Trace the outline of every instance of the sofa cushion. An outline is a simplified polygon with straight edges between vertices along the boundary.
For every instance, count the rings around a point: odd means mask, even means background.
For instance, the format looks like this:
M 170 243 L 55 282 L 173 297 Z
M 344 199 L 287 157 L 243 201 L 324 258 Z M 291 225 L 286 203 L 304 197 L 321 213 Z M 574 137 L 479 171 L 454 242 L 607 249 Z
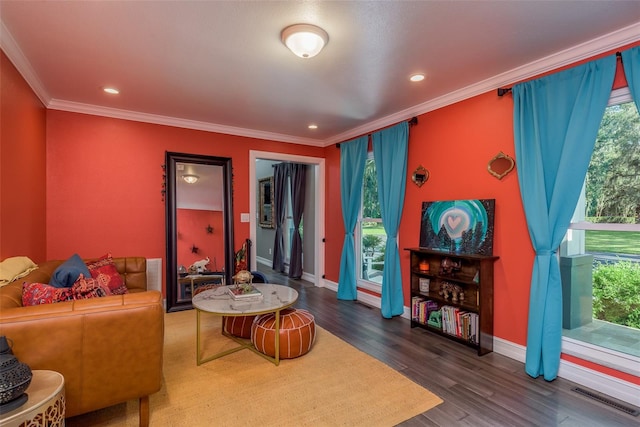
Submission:
M 71 288 L 81 274 L 85 277 L 91 277 L 91 274 L 85 263 L 78 254 L 74 254 L 54 271 L 49 284 L 57 288 Z
M 94 261 L 87 262 L 87 266 L 91 276 L 101 284 L 107 286 L 112 294 L 117 295 L 126 294 L 128 290 L 116 267 L 111 254 L 108 254 Z
M 72 285 L 72 296 L 74 300 L 85 299 L 108 296 L 112 294 L 108 286 L 103 284 L 98 280 L 90 277 L 86 278 L 81 275 L 79 279 Z
M 72 290 L 71 288 L 57 288 L 48 284 L 38 283 L 29 283 L 25 282 L 23 285 L 22 298 L 22 306 L 29 306 L 54 303 L 64 301 L 68 301 L 73 299 Z

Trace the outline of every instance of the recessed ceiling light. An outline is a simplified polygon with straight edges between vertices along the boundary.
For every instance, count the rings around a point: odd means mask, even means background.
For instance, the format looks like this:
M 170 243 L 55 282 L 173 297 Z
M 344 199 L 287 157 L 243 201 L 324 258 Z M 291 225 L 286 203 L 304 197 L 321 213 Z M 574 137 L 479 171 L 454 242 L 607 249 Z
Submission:
M 319 126 L 315 124 L 312 124 L 308 125 L 308 128 L 311 129 L 317 129 L 318 127 Z
M 106 87 L 102 90 L 105 92 L 111 94 L 119 94 L 119 90 L 115 88 L 110 87 Z
M 414 82 L 418 82 L 423 80 L 425 79 L 425 75 L 423 74 L 415 74 L 411 76 L 410 77 L 410 81 Z

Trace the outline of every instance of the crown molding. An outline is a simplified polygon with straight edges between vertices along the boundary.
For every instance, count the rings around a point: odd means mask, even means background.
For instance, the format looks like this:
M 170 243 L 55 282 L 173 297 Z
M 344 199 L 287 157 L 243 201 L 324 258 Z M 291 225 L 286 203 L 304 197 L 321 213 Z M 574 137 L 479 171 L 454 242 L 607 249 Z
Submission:
M 598 55 L 640 40 L 640 22 L 639 22 L 613 32 L 580 44 L 484 80 L 434 99 L 371 122 L 325 140 L 325 146 L 345 141 L 363 135 L 408 119 L 414 116 L 424 114 L 496 89 L 500 87 L 510 85 L 545 73 Z
M 578 62 L 640 40 L 640 22 L 631 25 L 556 53 L 439 97 L 370 122 L 324 140 L 296 137 L 288 135 L 164 116 L 111 108 L 62 100 L 52 99 L 25 56 L 4 24 L 0 20 L 0 47 L 18 70 L 38 97 L 47 108 L 80 113 L 184 128 L 273 141 L 321 147 L 325 147 L 357 137 L 397 123 L 415 116 L 427 113 L 496 89 Z
M 309 138 L 304 138 L 288 135 L 217 124 L 152 114 L 119 109 L 61 100 L 53 99 L 46 107 L 50 109 L 71 112 L 107 117 L 175 127 L 253 138 L 281 142 L 323 147 L 322 141 Z
M 28 84 L 45 107 L 50 103 L 51 97 L 38 77 L 30 63 L 21 50 L 12 35 L 1 20 L 0 23 L 0 47 L 5 53 L 9 59 Z

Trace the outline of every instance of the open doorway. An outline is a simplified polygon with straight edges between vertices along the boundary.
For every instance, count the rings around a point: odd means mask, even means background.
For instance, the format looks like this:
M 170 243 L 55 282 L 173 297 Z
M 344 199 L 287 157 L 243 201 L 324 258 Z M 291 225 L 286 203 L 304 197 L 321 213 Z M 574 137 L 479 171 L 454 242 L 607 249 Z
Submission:
M 274 233 L 269 228 L 260 226 L 261 220 L 257 215 L 260 210 L 259 191 L 259 183 L 273 173 L 272 165 L 281 162 L 298 163 L 307 164 L 308 178 L 306 195 L 307 203 L 312 209 L 305 209 L 303 220 L 305 235 L 303 239 L 303 279 L 311 282 L 316 286 L 322 286 L 322 277 L 324 270 L 324 200 L 325 160 L 321 158 L 267 152 L 250 151 L 250 222 L 251 254 L 252 270 L 257 269 L 257 263 L 267 264 L 271 267 L 271 259 L 268 249 L 273 247 Z

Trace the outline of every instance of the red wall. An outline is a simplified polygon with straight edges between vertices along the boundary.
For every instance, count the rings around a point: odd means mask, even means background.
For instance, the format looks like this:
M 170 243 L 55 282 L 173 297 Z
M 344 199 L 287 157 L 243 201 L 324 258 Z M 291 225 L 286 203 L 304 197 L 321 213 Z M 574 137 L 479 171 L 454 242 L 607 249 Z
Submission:
M 249 223 L 240 222 L 240 214 L 249 212 L 249 149 L 317 157 L 322 157 L 323 148 L 281 143 L 250 138 L 53 110 L 47 113 L 47 206 L 46 213 L 47 237 L 46 254 L 49 259 L 64 259 L 77 252 L 83 257 L 97 257 L 109 252 L 116 256 L 143 256 L 149 258 L 161 258 L 166 266 L 165 223 L 165 205 L 161 198 L 162 178 L 166 151 L 227 157 L 232 158 L 233 178 L 234 248 L 238 250 L 249 235 Z
M 37 263 L 46 260 L 45 204 L 46 196 L 46 137 L 45 131 L 46 119 L 46 109 L 3 52 L 0 50 L 0 116 L 1 120 L 0 133 L 0 260 L 14 256 L 27 256 Z
M 36 261 L 55 258 L 63 259 L 76 252 L 85 257 L 95 257 L 111 251 L 114 255 L 138 255 L 165 260 L 165 208 L 160 194 L 165 151 L 232 157 L 234 170 L 234 225 L 236 250 L 249 235 L 248 223 L 239 222 L 240 212 L 249 212 L 248 153 L 250 149 L 326 158 L 326 279 L 337 282 L 344 234 L 339 193 L 339 151 L 333 146 L 318 148 L 51 110 L 45 113 L 41 104 L 2 56 L 2 136 L 0 156 L 1 172 L 0 198 L 2 233 L 0 240 L 0 257 L 28 255 Z M 408 176 L 420 163 L 430 171 L 429 181 L 421 188 L 408 184 L 399 237 L 400 249 L 418 245 L 420 207 L 422 201 L 473 198 L 494 198 L 496 202 L 494 253 L 499 256 L 495 276 L 495 336 L 525 346 L 529 288 L 533 258 L 517 182 L 517 170 L 499 181 L 486 172 L 487 161 L 501 150 L 514 157 L 511 96 L 500 98 L 493 91 L 420 116 L 418 125 L 410 129 Z M 408 254 L 401 249 L 404 282 L 408 284 Z M 613 371 L 613 375 L 637 383 L 637 378 Z M 46 122 L 46 158 L 43 131 Z M 21 209 L 14 208 L 16 199 L 20 201 Z M 407 285 L 405 305 L 409 303 Z M 46 192 L 43 174 L 46 169 Z M 46 197 L 46 225 L 44 215 Z
M 500 181 L 487 172 L 487 162 L 501 151 L 514 157 L 512 118 L 513 104 L 511 97 L 498 98 L 494 91 L 418 116 L 418 125 L 410 127 L 407 186 L 403 211 L 399 232 L 399 243 L 404 287 L 405 305 L 409 306 L 409 255 L 405 248 L 418 246 L 421 206 L 423 201 L 490 198 L 496 200 L 494 247 L 494 254 L 501 257 L 495 265 L 495 305 L 494 332 L 496 336 L 525 346 L 529 292 L 533 255 L 519 192 L 518 180 L 515 170 Z M 333 257 L 327 256 L 325 272 L 329 280 L 338 281 L 340 257 L 344 236 L 344 230 L 339 193 L 339 149 L 327 147 L 327 254 L 339 254 Z M 429 180 L 419 188 L 410 181 L 411 174 L 420 164 L 430 172 Z
M 196 261 L 207 258 L 207 256 L 210 260 L 210 264 L 206 266 L 209 271 L 219 271 L 224 268 L 224 257 L 223 216 L 222 211 L 216 211 L 189 209 L 177 209 L 176 217 L 177 240 L 176 244 L 177 260 L 178 266 L 183 265 L 187 268 Z M 208 225 L 213 228 L 213 232 L 208 234 L 207 230 Z M 193 245 L 199 249 L 195 254 L 192 250 Z
M 495 266 L 494 289 L 494 336 L 526 347 L 529 295 L 534 255 L 522 206 L 516 169 L 500 181 L 487 172 L 487 162 L 501 151 L 515 158 L 513 134 L 513 101 L 511 96 L 498 97 L 495 91 L 483 94 L 419 116 L 419 124 L 410 128 L 407 185 L 404 208 L 399 231 L 399 242 L 405 301 L 405 307 L 410 305 L 409 253 L 403 248 L 418 246 L 421 205 L 422 201 L 441 200 L 494 198 L 496 202 L 494 244 L 494 254 L 500 257 Z M 327 169 L 326 252 L 335 256 L 327 256 L 325 269 L 327 280 L 338 282 L 344 231 L 339 193 L 339 151 L 332 146 L 326 148 Z M 637 384 L 640 378 L 573 358 L 573 362 L 594 370 Z M 429 179 L 420 189 L 410 181 L 411 174 L 421 164 L 431 173 Z M 624 86 L 624 76 L 618 72 L 614 87 Z

